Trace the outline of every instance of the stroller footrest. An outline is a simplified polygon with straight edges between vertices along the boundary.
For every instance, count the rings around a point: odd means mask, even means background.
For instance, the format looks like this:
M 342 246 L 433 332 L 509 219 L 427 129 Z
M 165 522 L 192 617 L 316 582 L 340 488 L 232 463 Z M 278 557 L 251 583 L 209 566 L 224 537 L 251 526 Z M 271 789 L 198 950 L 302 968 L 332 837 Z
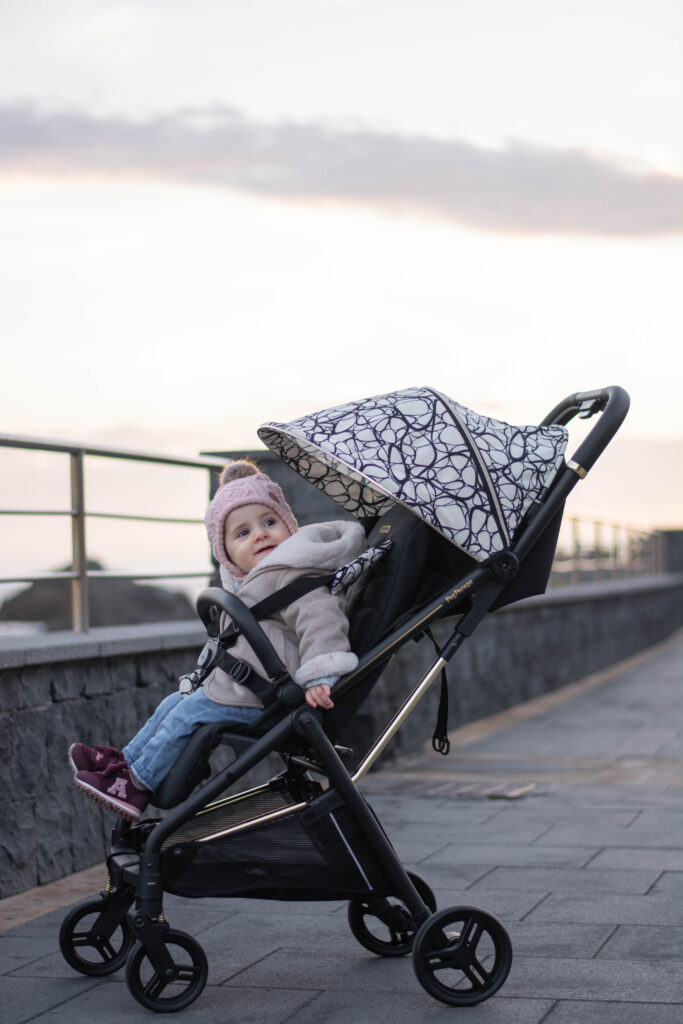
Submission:
M 139 856 L 137 853 L 127 852 L 113 855 L 108 859 L 108 867 L 111 878 L 115 885 L 118 887 L 122 884 L 136 887 L 139 873 Z

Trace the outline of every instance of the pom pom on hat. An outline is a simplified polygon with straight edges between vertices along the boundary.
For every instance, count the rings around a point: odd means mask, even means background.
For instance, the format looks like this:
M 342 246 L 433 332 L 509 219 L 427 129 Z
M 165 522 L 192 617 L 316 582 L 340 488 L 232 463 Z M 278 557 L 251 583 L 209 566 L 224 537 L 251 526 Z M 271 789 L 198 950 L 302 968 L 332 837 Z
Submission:
M 255 464 L 248 460 L 240 460 L 228 464 L 223 468 L 219 476 L 219 483 L 221 486 L 231 481 L 258 474 L 259 470 Z
M 272 509 L 285 524 L 291 535 L 297 531 L 298 525 L 280 487 L 248 460 L 239 460 L 225 466 L 219 477 L 220 485 L 210 504 L 205 516 L 205 523 L 210 543 L 217 561 L 224 566 L 238 579 L 244 578 L 246 574 L 229 560 L 225 547 L 224 540 L 225 522 L 228 516 L 234 509 L 251 504 L 262 504 Z

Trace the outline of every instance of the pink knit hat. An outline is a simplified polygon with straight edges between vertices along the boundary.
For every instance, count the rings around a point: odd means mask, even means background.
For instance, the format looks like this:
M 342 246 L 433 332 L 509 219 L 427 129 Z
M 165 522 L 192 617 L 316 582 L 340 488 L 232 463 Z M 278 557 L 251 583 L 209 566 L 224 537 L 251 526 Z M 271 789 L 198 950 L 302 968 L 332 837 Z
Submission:
M 224 544 L 224 533 L 226 517 L 235 509 L 250 504 L 262 504 L 274 510 L 285 524 L 291 536 L 297 531 L 298 525 L 290 507 L 285 499 L 281 488 L 266 475 L 260 472 L 255 465 L 247 461 L 237 461 L 227 465 L 222 471 L 220 477 L 220 486 L 213 498 L 205 515 L 205 523 L 209 539 L 218 562 L 225 567 L 237 578 L 243 578 L 246 574 L 229 560 Z

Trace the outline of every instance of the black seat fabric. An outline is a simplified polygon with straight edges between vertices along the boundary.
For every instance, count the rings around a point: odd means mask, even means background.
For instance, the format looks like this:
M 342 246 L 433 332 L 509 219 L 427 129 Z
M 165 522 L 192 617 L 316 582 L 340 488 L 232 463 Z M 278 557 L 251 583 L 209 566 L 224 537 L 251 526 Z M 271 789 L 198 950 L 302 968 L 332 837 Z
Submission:
M 368 545 L 373 546 L 388 538 L 393 542 L 387 554 L 369 570 L 363 589 L 350 611 L 350 640 L 352 649 L 361 657 L 395 629 L 402 619 L 436 597 L 465 574 L 474 562 L 404 507 L 396 505 L 376 522 L 368 537 Z M 325 730 L 333 742 L 341 741 L 352 746 L 363 745 L 366 739 L 362 726 L 355 727 L 352 720 L 391 658 L 389 654 L 385 660 L 381 660 L 351 688 L 338 697 L 334 710 L 325 713 Z
M 393 544 L 387 554 L 370 569 L 361 593 L 351 610 L 349 635 L 352 649 L 361 656 L 393 629 L 402 616 L 417 609 L 454 582 L 474 564 L 472 560 L 407 509 L 396 505 L 377 521 L 368 537 L 368 547 L 390 538 Z

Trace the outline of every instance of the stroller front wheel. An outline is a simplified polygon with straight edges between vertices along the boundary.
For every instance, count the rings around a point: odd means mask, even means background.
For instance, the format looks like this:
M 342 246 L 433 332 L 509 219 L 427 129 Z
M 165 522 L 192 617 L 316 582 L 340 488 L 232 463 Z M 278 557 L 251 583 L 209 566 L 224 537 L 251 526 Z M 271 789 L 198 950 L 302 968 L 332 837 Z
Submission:
M 371 952 L 381 956 L 390 957 L 404 956 L 411 951 L 417 929 L 410 913 L 404 903 L 396 897 L 380 897 L 372 895 L 351 900 L 348 906 L 348 921 L 352 933 L 359 943 Z M 436 910 L 436 902 L 433 892 L 425 881 L 418 874 L 407 872 L 422 900 L 432 912 Z
M 208 978 L 208 963 L 203 949 L 191 936 L 181 931 L 168 929 L 163 938 L 174 965 L 171 977 L 163 977 L 154 967 L 148 957 L 144 944 L 140 940 L 136 943 L 129 955 L 126 966 L 126 979 L 130 992 L 137 1001 L 147 1008 L 159 1012 L 172 1012 L 182 1009 L 190 1004 L 201 994 Z
M 114 925 L 106 926 L 105 917 L 110 907 L 110 902 L 105 896 L 80 903 L 65 917 L 60 929 L 59 944 L 62 954 L 69 965 L 81 973 L 90 976 L 103 976 L 113 973 L 122 967 L 134 942 L 134 935 L 125 917 Z
M 502 986 L 508 975 L 512 960 L 512 948 L 507 931 L 493 915 L 477 908 L 463 906 L 444 909 L 426 920 L 417 933 L 413 946 L 413 964 L 419 982 L 428 993 L 448 1005 L 461 1006 L 474 1005 L 490 997 Z

